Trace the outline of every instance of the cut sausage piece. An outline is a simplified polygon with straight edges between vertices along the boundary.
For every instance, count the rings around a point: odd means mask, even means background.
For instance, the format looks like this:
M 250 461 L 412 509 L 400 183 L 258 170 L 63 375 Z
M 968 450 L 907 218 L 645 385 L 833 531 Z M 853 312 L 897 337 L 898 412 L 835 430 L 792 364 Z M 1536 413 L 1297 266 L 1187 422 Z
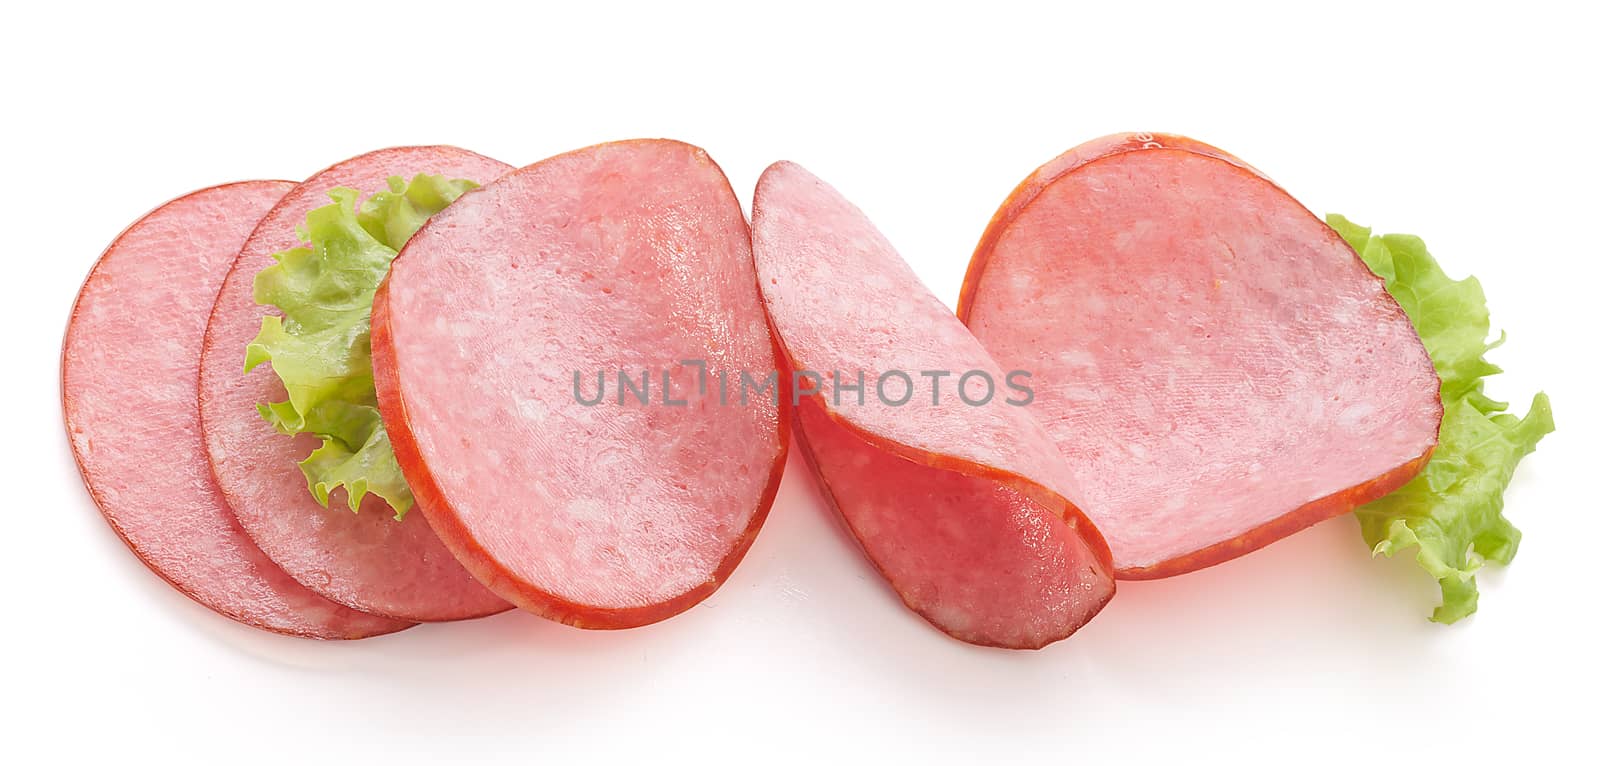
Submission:
M 396 259 L 373 307 L 374 364 L 381 410 L 403 470 L 426 515 L 457 557 L 501 596 L 535 613 L 583 628 L 624 628 L 664 619 L 697 603 L 715 590 L 745 553 L 771 505 L 784 463 L 788 420 L 773 396 L 721 399 L 717 380 L 747 371 L 761 377 L 774 368 L 774 346 L 759 304 L 745 218 L 724 176 L 703 150 L 679 142 L 652 140 L 612 143 L 575 151 L 520 169 L 462 198 L 424 225 Z M 617 389 L 619 371 L 636 385 L 648 373 L 648 404 Z M 592 402 L 601 376 L 610 382 L 601 401 Z M 670 375 L 672 390 L 663 392 L 663 369 Z
M 1441 416 L 1438 379 L 1412 324 L 1384 287 L 1334 231 L 1262 175 L 1232 156 L 1188 138 L 1132 133 L 1101 139 L 1059 157 L 1025 180 L 995 215 L 970 264 L 958 313 L 1001 364 L 1031 370 L 1038 401 L 1032 407 L 1080 479 L 1085 505 L 1110 543 L 1119 577 L 1135 579 L 1174 575 L 1225 561 L 1392 491 L 1417 473 L 1432 453 Z
M 488 183 L 511 167 L 469 151 L 447 146 L 391 148 L 368 153 L 327 168 L 294 188 L 256 226 L 230 269 L 210 314 L 201 366 L 200 400 L 206 445 L 218 483 L 244 529 L 263 551 L 298 581 L 330 599 L 359 610 L 414 621 L 440 621 L 479 617 L 511 608 L 473 578 L 437 539 L 423 514 L 409 514 L 398 523 L 382 499 L 370 495 L 354 514 L 339 499 L 322 508 L 312 497 L 298 463 L 320 444 L 309 434 L 291 438 L 278 433 L 257 413 L 256 404 L 286 399 L 281 381 L 266 365 L 243 374 L 246 347 L 260 329 L 262 317 L 277 309 L 256 304 L 252 291 L 256 274 L 274 263 L 273 254 L 300 245 L 297 231 L 311 209 L 329 204 L 328 190 L 343 186 L 367 193 L 386 189 L 387 177 L 435 174 Z
M 1114 593 L 1109 554 L 1099 533 L 1073 503 L 1078 486 L 1046 434 L 1028 414 L 1021 391 L 1005 389 L 1008 377 L 959 321 L 924 286 L 870 221 L 832 188 L 793 163 L 776 163 L 762 175 L 753 202 L 752 238 L 763 298 L 797 384 L 801 444 L 825 491 L 870 558 L 910 608 L 953 637 L 972 643 L 1012 648 L 1037 648 L 1070 635 L 1098 612 Z M 942 381 L 941 398 L 934 400 L 934 380 Z
M 241 623 L 281 633 L 323 639 L 355 639 L 401 630 L 410 624 L 358 612 L 329 601 L 298 584 L 265 556 L 242 531 L 213 480 L 200 436 L 196 400 L 196 374 L 206 313 L 228 267 L 255 222 L 294 185 L 288 182 L 254 181 L 209 188 L 166 203 L 125 230 L 99 259 L 79 294 L 66 332 L 62 360 L 63 413 L 72 449 L 89 492 L 112 528 L 149 568 L 200 604 Z

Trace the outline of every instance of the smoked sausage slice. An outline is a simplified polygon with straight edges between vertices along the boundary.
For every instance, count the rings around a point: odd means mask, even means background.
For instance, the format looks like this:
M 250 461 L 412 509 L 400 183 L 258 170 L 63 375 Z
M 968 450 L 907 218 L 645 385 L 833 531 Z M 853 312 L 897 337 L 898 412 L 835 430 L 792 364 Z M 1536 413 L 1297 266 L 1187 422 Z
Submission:
M 439 542 L 423 513 L 413 513 L 398 521 L 380 497 L 369 496 L 355 514 L 338 498 L 324 508 L 315 501 L 297 464 L 320 444 L 313 435 L 283 436 L 257 413 L 256 405 L 286 399 L 281 381 L 266 365 L 244 374 L 245 348 L 261 327 L 261 318 L 276 309 L 255 303 L 252 290 L 257 273 L 274 263 L 273 254 L 299 246 L 298 230 L 310 210 L 330 203 L 328 191 L 342 185 L 365 194 L 386 189 L 386 178 L 424 173 L 487 183 L 510 169 L 508 165 L 449 145 L 387 148 L 343 161 L 317 173 L 288 192 L 256 226 L 233 263 L 211 312 L 201 363 L 200 403 L 207 451 L 221 490 L 247 533 L 276 562 L 298 581 L 328 598 L 356 609 L 412 621 L 439 621 L 472 618 L 505 611 L 511 606 L 478 583 Z
M 1108 136 L 1068 152 L 1026 178 L 995 215 L 970 263 L 957 312 L 1001 364 L 1029 369 L 1038 398 L 1033 410 L 1079 478 L 1084 506 L 1108 539 L 1120 578 L 1165 577 L 1220 563 L 1384 495 L 1414 477 L 1432 454 L 1442 413 L 1438 378 L 1410 321 L 1374 275 L 1334 231 L 1259 172 L 1223 151 L 1187 138 L 1149 133 Z
M 766 516 L 781 476 L 788 439 L 787 414 L 771 395 L 723 399 L 718 381 L 745 371 L 759 377 L 774 369 L 774 348 L 757 293 L 747 223 L 724 174 L 702 149 L 670 140 L 639 140 L 605 144 L 561 155 L 518 170 L 465 196 L 430 220 L 400 253 L 374 303 L 373 354 L 380 408 L 404 473 L 429 521 L 456 556 L 498 595 L 542 616 L 584 628 L 626 628 L 669 618 L 709 596 L 740 561 Z M 618 385 L 620 374 L 639 387 L 631 394 Z
M 1024 395 L 996 391 L 1009 377 L 947 308 L 930 293 L 871 222 L 835 190 L 794 163 L 779 162 L 763 173 L 753 200 L 752 243 L 767 311 L 781 341 L 798 400 L 799 441 L 826 494 L 866 553 L 908 606 L 950 636 L 971 643 L 1010 648 L 1037 648 L 1070 635 L 1098 612 L 1115 592 L 1109 554 L 1099 533 L 1075 504 L 1078 485 L 1043 429 L 1028 414 Z
M 98 260 L 75 301 L 62 353 L 62 397 L 65 422 L 73 452 L 88 490 L 108 523 L 146 566 L 195 601 L 240 623 L 280 633 L 322 639 L 353 639 L 394 632 L 411 624 L 348 609 L 303 587 L 271 561 L 242 530 L 212 477 L 201 438 L 196 401 L 196 379 L 206 315 L 226 272 L 254 224 L 294 185 L 288 181 L 252 181 L 207 188 L 166 203 L 125 230 Z

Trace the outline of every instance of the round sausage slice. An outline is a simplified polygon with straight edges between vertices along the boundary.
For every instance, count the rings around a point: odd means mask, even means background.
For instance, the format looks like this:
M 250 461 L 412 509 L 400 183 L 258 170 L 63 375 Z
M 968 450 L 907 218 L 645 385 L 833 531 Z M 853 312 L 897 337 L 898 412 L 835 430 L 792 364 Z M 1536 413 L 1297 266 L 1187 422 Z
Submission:
M 207 449 L 218 483 L 246 532 L 276 562 L 302 584 L 333 600 L 359 610 L 411 621 L 441 621 L 482 617 L 511 607 L 472 578 L 440 542 L 422 513 L 413 513 L 398 522 L 382 499 L 370 495 L 355 514 L 337 499 L 324 508 L 313 498 L 298 464 L 320 443 L 307 433 L 293 438 L 280 434 L 256 412 L 256 404 L 286 399 L 282 383 L 266 365 L 244 374 L 245 348 L 260 329 L 262 317 L 276 309 L 256 304 L 252 291 L 256 274 L 274 263 L 273 254 L 301 244 L 296 231 L 310 210 L 329 204 L 328 190 L 343 186 L 367 193 L 385 189 L 387 177 L 437 174 L 487 183 L 510 169 L 508 165 L 453 146 L 385 148 L 333 165 L 290 190 L 256 226 L 233 263 L 210 314 L 201 366 L 200 401 Z
M 281 633 L 323 639 L 354 639 L 397 631 L 411 624 L 350 610 L 301 586 L 265 556 L 242 530 L 214 482 L 205 455 L 196 407 L 196 376 L 206 315 L 227 269 L 255 222 L 294 185 L 288 182 L 254 180 L 197 191 L 161 206 L 125 230 L 99 259 L 77 297 L 67 330 L 62 357 L 63 414 L 73 451 L 88 490 L 111 527 L 150 569 L 202 605 L 244 624 Z
M 1116 590 L 1105 542 L 1075 504 L 1078 484 L 1045 432 L 1028 414 L 1026 379 L 1002 370 L 963 325 L 920 281 L 873 224 L 838 192 L 794 163 L 780 162 L 763 173 L 754 198 L 752 235 L 763 298 L 793 374 L 802 448 L 832 504 L 840 513 L 868 556 L 910 608 L 959 641 L 1008 648 L 1037 648 L 1067 637 L 1099 612 Z
M 673 141 L 641 139 L 576 150 L 511 173 L 459 200 L 427 223 L 401 252 L 378 296 L 373 313 L 373 357 L 381 411 L 405 475 L 429 520 L 458 558 L 497 594 L 540 615 L 584 628 L 625 628 L 664 619 L 694 605 L 715 590 L 746 552 L 774 497 L 787 449 L 787 418 L 773 396 L 721 397 L 719 380 L 774 370 L 774 348 L 757 293 L 746 222 L 724 175 L 703 150 Z
M 1375 276 L 1337 234 L 1276 185 L 1235 157 L 1191 139 L 1157 134 L 1126 134 L 1099 139 L 1051 161 L 1022 183 L 995 215 L 969 265 L 958 313 L 1001 364 L 1032 370 L 1038 401 L 1033 409 L 1079 478 L 1085 506 L 1110 543 L 1119 578 L 1169 577 L 1233 558 L 1396 489 L 1421 470 L 1436 443 L 1441 414 L 1438 377 L 1410 321 Z

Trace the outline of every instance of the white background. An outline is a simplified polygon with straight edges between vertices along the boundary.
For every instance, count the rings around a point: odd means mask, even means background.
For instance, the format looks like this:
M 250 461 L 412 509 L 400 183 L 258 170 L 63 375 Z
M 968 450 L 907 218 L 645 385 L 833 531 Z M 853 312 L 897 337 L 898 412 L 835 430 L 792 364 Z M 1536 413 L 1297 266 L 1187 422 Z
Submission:
M 1015 7 L 975 2 L 894 12 L 812 2 L 708 8 L 539 7 L 493 16 L 462 3 L 253 3 L 171 8 L 30 3 L 8 9 L 0 34 L 3 270 L 6 523 L 1 541 L 4 761 L 154 755 L 154 762 L 444 762 L 480 756 L 517 763 L 916 762 L 1264 762 L 1505 759 L 1576 748 L 1595 715 L 1595 469 L 1596 149 L 1596 25 L 1584 7 L 1518 2 L 1482 14 L 1455 3 L 1416 12 L 1350 2 L 1223 9 L 1212 3 Z M 1383 230 L 1421 233 L 1451 271 L 1483 278 L 1496 322 L 1511 333 L 1490 392 L 1522 409 L 1540 387 L 1552 393 L 1559 429 L 1524 466 L 1506 502 L 1527 537 L 1512 568 L 1484 575 L 1481 613 L 1451 628 L 1427 623 L 1435 587 L 1411 562 L 1368 559 L 1351 518 L 1333 520 L 1240 560 L 1170 581 L 1126 584 L 1103 614 L 1074 637 L 1035 654 L 978 649 L 951 641 L 902 608 L 822 504 L 802 463 L 792 462 L 766 529 L 732 579 L 705 604 L 663 624 L 622 633 L 584 633 L 520 613 L 338 645 L 281 638 L 233 625 L 171 591 L 120 546 L 80 487 L 58 416 L 59 336 L 77 285 L 107 241 L 151 206 L 197 187 L 243 178 L 297 178 L 350 155 L 393 144 L 455 143 L 519 165 L 600 140 L 665 135 L 706 146 L 746 199 L 764 165 L 783 157 L 804 163 L 864 208 L 940 296 L 952 304 L 969 254 L 993 209 L 1032 168 L 1077 143 L 1123 129 L 1183 132 L 1240 154 L 1319 211 L 1338 211 Z

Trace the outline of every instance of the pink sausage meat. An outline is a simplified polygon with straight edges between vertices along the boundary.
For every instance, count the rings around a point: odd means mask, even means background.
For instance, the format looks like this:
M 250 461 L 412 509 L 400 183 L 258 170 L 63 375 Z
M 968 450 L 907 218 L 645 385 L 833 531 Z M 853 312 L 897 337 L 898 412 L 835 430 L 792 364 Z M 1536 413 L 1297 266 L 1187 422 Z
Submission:
M 1068 636 L 1097 613 L 1115 592 L 1105 541 L 1075 505 L 1078 485 L 1046 434 L 1022 406 L 1002 402 L 1005 392 L 976 407 L 960 399 L 959 378 L 978 370 L 998 387 L 1007 376 L 958 320 L 926 288 L 867 218 L 833 189 L 793 163 L 777 163 L 762 176 L 753 203 L 753 244 L 765 305 L 793 369 L 821 373 L 821 385 L 798 405 L 801 443 L 827 494 L 869 557 L 910 608 L 953 637 L 975 644 L 1034 649 Z M 925 371 L 949 371 L 941 402 L 935 404 Z M 919 388 L 901 404 L 907 379 Z M 865 380 L 865 393 L 844 389 Z M 834 387 L 833 371 L 842 372 L 842 385 Z
M 787 443 L 787 415 L 770 397 L 722 404 L 715 386 L 696 386 L 701 369 L 712 382 L 724 374 L 773 370 L 774 350 L 756 289 L 746 221 L 724 175 L 703 150 L 674 141 L 626 141 L 570 152 L 518 170 L 454 203 L 422 228 L 397 258 L 373 308 L 373 347 L 380 406 L 402 467 L 429 520 L 458 558 L 497 594 L 537 614 L 585 628 L 624 628 L 668 618 L 710 595 L 740 560 L 766 516 L 781 475 Z M 648 402 L 617 395 L 619 371 L 636 381 L 649 374 Z M 662 372 L 673 377 L 669 405 Z
M 1085 507 L 1107 537 L 1121 578 L 1149 578 L 1178 574 L 1229 559 L 1390 492 L 1416 474 L 1432 452 L 1440 422 L 1439 383 L 1427 354 L 1403 311 L 1338 235 L 1260 173 L 1220 150 L 1177 136 L 1142 134 L 1106 137 L 1069 152 L 1026 179 L 996 214 L 970 265 L 958 313 L 1001 364 L 1033 371 L 1037 415 L 1080 480 Z
M 428 146 L 382 149 L 333 165 L 293 188 L 256 226 L 229 270 L 211 314 L 201 364 L 200 402 L 207 450 L 220 486 L 246 532 L 268 555 L 298 581 L 326 597 L 356 609 L 412 621 L 439 621 L 478 617 L 506 610 L 511 606 L 478 583 L 441 544 L 422 513 L 412 513 L 398 523 L 380 498 L 367 497 L 359 513 L 351 513 L 339 499 L 323 509 L 311 496 L 297 463 L 318 445 L 310 435 L 291 438 L 279 434 L 256 412 L 256 404 L 284 399 L 282 383 L 266 365 L 243 375 L 244 350 L 271 308 L 254 303 L 254 276 L 273 262 L 273 254 L 299 245 L 296 229 L 311 209 L 329 204 L 328 190 L 342 186 L 368 193 L 385 189 L 388 176 L 409 178 L 419 173 L 438 174 L 488 183 L 511 168 L 503 163 L 451 146 Z
M 225 273 L 255 222 L 294 185 L 288 182 L 258 181 L 207 188 L 167 203 L 128 228 L 101 257 L 79 293 L 67 331 L 62 358 L 63 410 L 71 444 L 86 485 L 107 521 L 136 555 L 153 571 L 200 604 L 241 623 L 280 633 L 323 639 L 353 639 L 397 631 L 411 624 L 353 611 L 304 588 L 272 562 L 241 529 L 213 479 L 205 455 L 196 408 L 196 378 L 206 314 Z

